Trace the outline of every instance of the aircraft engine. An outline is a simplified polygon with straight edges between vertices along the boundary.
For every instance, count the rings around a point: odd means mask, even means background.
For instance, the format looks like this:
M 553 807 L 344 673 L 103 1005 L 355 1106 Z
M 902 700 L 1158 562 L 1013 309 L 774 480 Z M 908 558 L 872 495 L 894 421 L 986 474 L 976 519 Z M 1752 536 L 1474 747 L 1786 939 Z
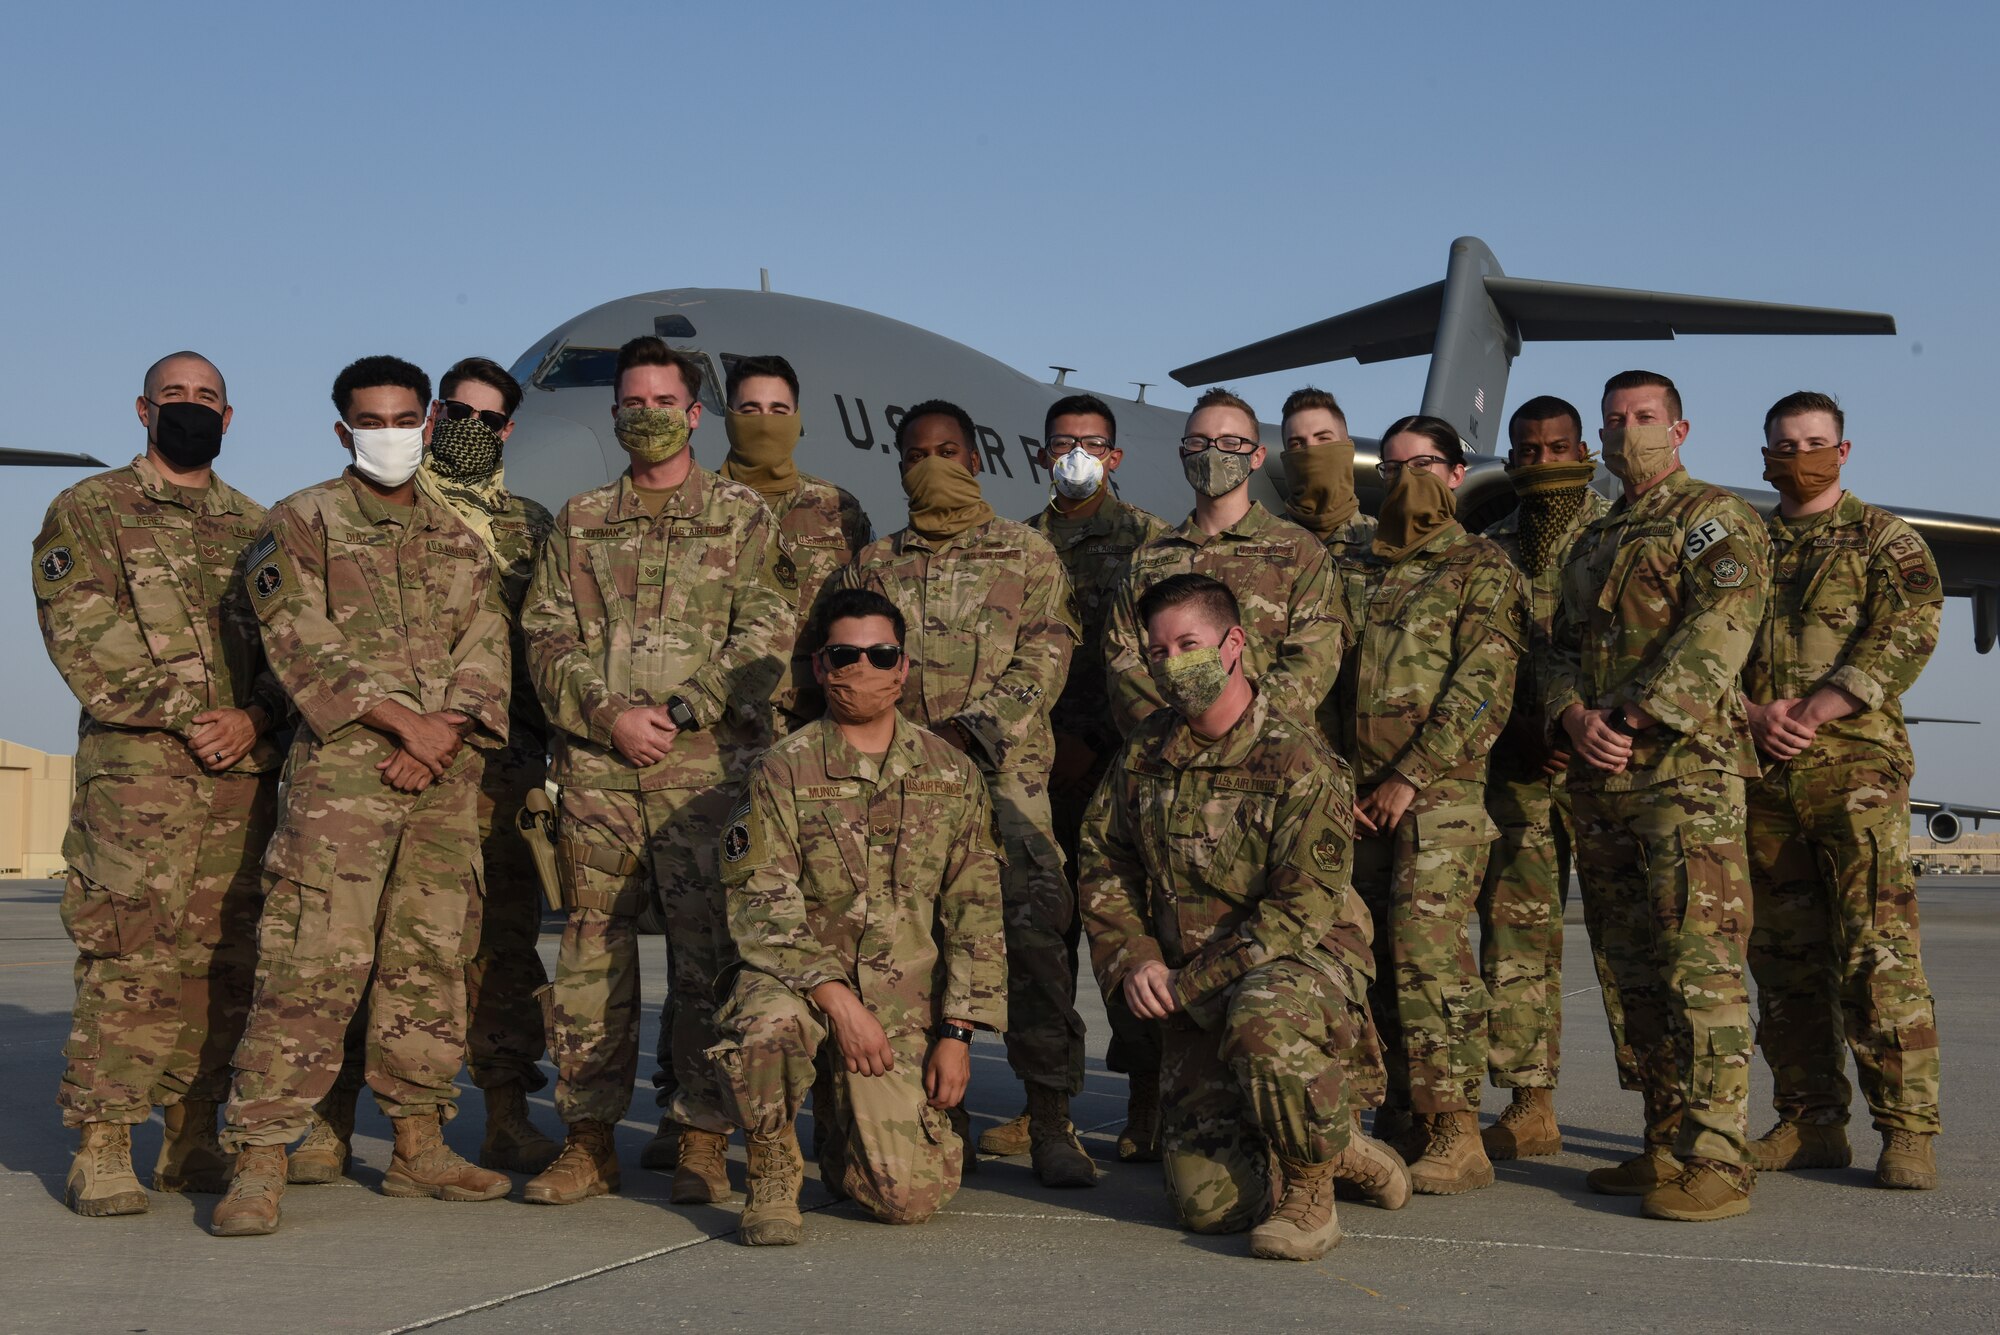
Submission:
M 1963 821 L 1957 814 L 1948 808 L 1940 808 L 1928 817 L 1926 824 L 1929 835 L 1938 844 L 1950 844 L 1957 841 L 1963 833 Z

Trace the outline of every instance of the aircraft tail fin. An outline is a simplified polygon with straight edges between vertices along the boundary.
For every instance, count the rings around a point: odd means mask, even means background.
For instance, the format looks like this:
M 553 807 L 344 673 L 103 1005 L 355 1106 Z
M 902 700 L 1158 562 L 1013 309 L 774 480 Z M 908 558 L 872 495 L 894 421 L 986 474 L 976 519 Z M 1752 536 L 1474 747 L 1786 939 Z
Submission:
M 1501 452 L 1499 420 L 1511 363 L 1525 341 L 1607 341 L 1671 339 L 1681 334 L 1894 334 L 1895 319 L 1885 314 L 1507 277 L 1488 247 L 1475 237 L 1454 240 L 1444 280 L 1184 366 L 1170 373 L 1177 382 L 1190 386 L 1351 358 L 1363 364 L 1429 353 L 1432 359 L 1421 411 L 1451 421 L 1474 449 L 1487 453 Z

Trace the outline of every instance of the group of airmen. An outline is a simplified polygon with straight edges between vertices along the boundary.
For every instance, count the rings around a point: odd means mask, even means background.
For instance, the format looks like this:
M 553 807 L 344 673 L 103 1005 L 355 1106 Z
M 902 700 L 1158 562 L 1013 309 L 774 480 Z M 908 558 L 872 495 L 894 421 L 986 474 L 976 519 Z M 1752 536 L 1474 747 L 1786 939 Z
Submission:
M 1087 394 L 1051 406 L 1041 449 L 1053 496 L 1028 522 L 1000 518 L 983 497 L 974 422 L 951 402 L 920 402 L 894 425 L 909 523 L 880 540 L 850 493 L 797 471 L 799 380 L 780 356 L 732 363 L 719 471 L 695 463 L 703 367 L 656 337 L 620 349 L 611 413 L 630 468 L 551 514 L 504 485 L 503 456 L 522 388 L 491 360 L 461 360 L 439 382 L 393 356 L 359 359 L 332 386 L 346 469 L 265 511 L 213 473 L 231 412 L 221 371 L 191 351 L 155 363 L 137 402 L 145 453 L 60 494 L 33 546 L 33 581 L 47 650 L 83 706 L 61 918 L 80 952 L 60 1108 L 80 1136 L 66 1200 L 90 1217 L 144 1212 L 131 1129 L 164 1109 L 152 1190 L 218 1193 L 216 1235 L 272 1233 L 286 1188 L 343 1174 L 364 1085 L 395 1128 L 385 1194 L 471 1201 L 508 1195 L 559 1206 L 620 1189 L 614 1134 L 640 1073 L 639 919 L 651 907 L 665 924 L 668 989 L 655 1064 L 661 1127 L 641 1157 L 683 1204 L 730 1199 L 729 1137 L 747 1142 L 746 1244 L 801 1241 L 799 1113 L 810 1098 L 821 1181 L 883 1221 L 920 1223 L 949 1200 L 980 1154 L 1025 1155 L 1046 1187 L 1091 1187 L 1099 1176 L 1068 1115 L 1086 1067 L 1075 989 L 1085 946 L 1110 1019 L 1106 1065 L 1130 1079 L 1119 1159 L 1157 1162 L 1185 1228 L 1249 1234 L 1254 1255 L 1311 1260 L 1339 1241 L 1336 1194 L 1388 1208 L 1492 1185 L 1494 1160 L 1556 1153 L 1563 905 L 1574 866 L 1622 1086 L 1643 1095 L 1644 1151 L 1587 1179 L 1659 1219 L 1709 1221 L 1746 1212 L 1755 1171 L 1847 1165 L 1850 1050 L 1882 1145 L 1881 1186 L 1934 1187 L 1938 1044 L 1907 851 L 1911 751 L 1899 703 L 1936 644 L 1942 592 L 1932 556 L 1909 526 L 1842 489 L 1843 412 L 1817 392 L 1779 399 L 1763 422 L 1765 474 L 1782 497 L 1770 519 L 1681 467 L 1689 427 L 1670 379 L 1632 370 L 1605 384 L 1595 457 L 1578 408 L 1540 396 L 1508 423 L 1516 511 L 1480 536 L 1454 517 L 1468 455 L 1450 424 L 1404 416 L 1382 433 L 1380 516 L 1361 514 L 1346 416 L 1324 390 L 1294 392 L 1281 414 L 1284 516 L 1250 496 L 1269 454 L 1250 406 L 1222 388 L 1201 395 L 1179 445 L 1193 510 L 1174 527 L 1120 499 L 1114 412 Z M 974 1141 L 963 1102 L 976 1030 L 1001 1031 L 1026 1107 Z M 487 1103 L 477 1165 L 445 1143 L 461 1064 Z M 1760 1045 L 1774 1075 L 1778 1123 L 1748 1138 L 1749 1061 Z M 552 980 L 536 951 L 545 879 L 566 916 Z M 560 1145 L 528 1117 L 550 1054 Z M 1486 1078 L 1512 1100 L 1483 1130 L 1477 1115 Z M 1624 490 L 1610 503 L 1589 486 L 1600 460 Z

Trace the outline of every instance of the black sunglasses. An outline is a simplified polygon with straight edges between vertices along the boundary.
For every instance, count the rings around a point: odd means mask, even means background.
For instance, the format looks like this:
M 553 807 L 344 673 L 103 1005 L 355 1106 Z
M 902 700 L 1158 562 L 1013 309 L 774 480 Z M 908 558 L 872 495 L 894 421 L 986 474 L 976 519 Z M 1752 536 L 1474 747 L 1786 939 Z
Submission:
M 902 647 L 889 643 L 870 645 L 829 644 L 819 651 L 820 660 L 828 670 L 841 670 L 856 664 L 865 654 L 871 666 L 882 671 L 893 670 L 902 660 L 904 651 Z
M 463 402 L 444 398 L 441 402 L 444 413 L 449 419 L 457 421 L 477 416 L 479 420 L 493 431 L 497 432 L 505 428 L 509 420 L 506 414 L 493 410 L 478 410 Z

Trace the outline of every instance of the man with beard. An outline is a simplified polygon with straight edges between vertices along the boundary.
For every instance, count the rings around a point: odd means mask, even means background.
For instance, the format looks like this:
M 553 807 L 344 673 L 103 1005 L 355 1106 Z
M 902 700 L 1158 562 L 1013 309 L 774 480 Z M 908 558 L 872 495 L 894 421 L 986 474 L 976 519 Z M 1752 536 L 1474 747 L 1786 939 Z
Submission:
M 822 1183 L 889 1223 L 921 1223 L 957 1191 L 963 1164 L 962 1124 L 973 1028 L 1004 1029 L 1007 1006 L 1002 894 L 985 780 L 968 756 L 896 711 L 908 672 L 903 614 L 878 592 L 847 589 L 831 593 L 820 610 L 823 642 L 811 658 L 828 714 L 774 746 L 757 764 L 746 799 L 722 834 L 721 859 L 732 936 L 742 963 L 717 1022 L 721 1042 L 711 1049 L 726 1102 L 749 1138 L 748 1201 L 738 1234 L 747 1245 L 790 1245 L 802 1240 L 800 1152 L 793 1125 L 830 1038 L 833 1072 L 815 1093 L 815 1119 L 826 1126 L 820 1159 Z
M 841 587 L 873 589 L 898 607 L 908 622 L 910 673 L 902 704 L 903 715 L 926 726 L 971 758 L 988 780 L 1002 850 L 1008 968 L 1007 1048 L 1010 1065 L 1027 1088 L 1033 1169 L 1044 1186 L 1092 1187 L 1097 1175 L 1070 1122 L 1069 1100 L 1083 1089 L 1084 1025 L 1074 1006 L 1076 975 L 1064 944 L 1077 908 L 1053 829 L 1047 785 L 1054 749 L 1048 714 L 1080 635 L 1076 604 L 1060 562 L 1046 539 L 1025 525 L 996 516 L 979 491 L 976 428 L 958 405 L 933 399 L 912 407 L 897 424 L 897 451 L 911 514 L 908 527 L 869 545 L 841 576 Z
M 1938 1040 L 1933 996 L 1922 967 L 1915 888 L 1908 852 L 1908 792 L 1914 761 L 1900 703 L 1935 649 L 1944 595 L 1930 550 L 1906 522 L 1842 489 L 1841 470 L 1850 453 L 1842 409 L 1829 395 L 1800 391 L 1776 402 L 1765 417 L 1765 477 L 1781 494 L 1768 526 L 1774 547 L 1773 594 L 1742 678 L 1752 733 L 1765 765 L 1749 788 L 1750 868 L 1756 906 L 1747 959 L 1758 984 L 1758 1041 L 1773 1074 L 1779 1123 L 1749 1148 L 1759 1169 L 1838 1168 L 1848 1165 L 1846 1049 L 1854 1053 L 1865 1098 L 1883 1141 L 1875 1181 L 1888 1188 L 1931 1189 L 1938 1184 L 1932 1141 L 1940 1129 Z
M 248 1013 L 254 979 L 261 854 L 272 828 L 281 751 L 271 735 L 289 708 L 268 668 L 238 565 L 264 524 L 265 511 L 211 471 L 232 415 L 221 372 L 197 352 L 178 352 L 149 367 L 135 409 L 147 436 L 144 452 L 124 467 L 86 479 L 57 496 L 34 543 L 32 576 L 38 616 L 48 653 L 82 706 L 61 918 L 78 951 L 76 1001 L 59 1100 L 65 1125 L 79 1130 L 81 1142 L 65 1184 L 65 1203 L 85 1217 L 141 1213 L 149 1206 L 130 1161 L 130 1131 L 162 1105 L 166 1130 L 151 1181 L 154 1191 L 220 1192 L 231 1168 L 216 1139 L 216 1111 L 228 1092 L 228 1062 Z

